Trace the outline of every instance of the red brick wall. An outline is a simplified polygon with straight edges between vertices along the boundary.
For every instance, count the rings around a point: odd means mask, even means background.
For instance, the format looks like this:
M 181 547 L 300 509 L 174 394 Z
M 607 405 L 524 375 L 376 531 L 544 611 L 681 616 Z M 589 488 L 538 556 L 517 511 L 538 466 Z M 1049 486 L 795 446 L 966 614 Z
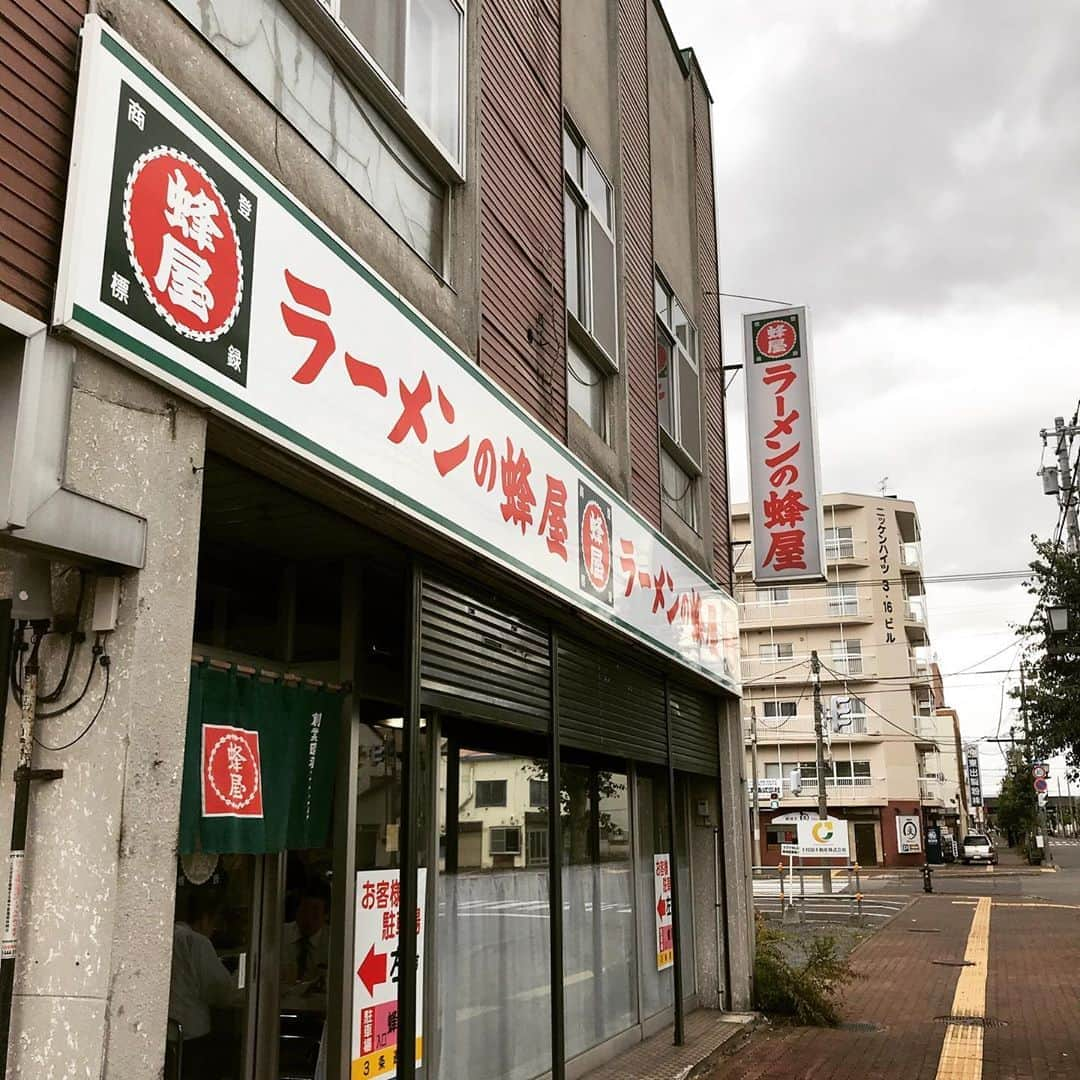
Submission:
M 55 284 L 73 123 L 78 32 L 87 8 L 85 0 L 4 0 L 0 5 L 0 298 L 42 321 L 48 319 Z

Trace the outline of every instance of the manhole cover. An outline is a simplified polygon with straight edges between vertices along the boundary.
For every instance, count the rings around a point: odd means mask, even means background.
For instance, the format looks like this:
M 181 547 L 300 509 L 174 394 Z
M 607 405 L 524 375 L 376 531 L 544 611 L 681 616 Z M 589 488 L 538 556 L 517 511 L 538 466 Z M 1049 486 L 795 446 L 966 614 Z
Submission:
M 974 966 L 974 962 L 966 960 L 941 960 L 935 959 L 930 962 L 936 965 L 944 966 L 961 967 Z
M 937 933 L 941 932 L 939 928 L 908 927 L 906 931 L 914 933 Z
M 884 1030 L 881 1026 L 871 1022 L 842 1022 L 837 1026 L 842 1030 L 869 1033 L 875 1033 Z
M 951 1015 L 935 1016 L 935 1022 L 960 1026 L 989 1028 L 990 1027 L 1008 1026 L 1008 1021 L 990 1017 Z

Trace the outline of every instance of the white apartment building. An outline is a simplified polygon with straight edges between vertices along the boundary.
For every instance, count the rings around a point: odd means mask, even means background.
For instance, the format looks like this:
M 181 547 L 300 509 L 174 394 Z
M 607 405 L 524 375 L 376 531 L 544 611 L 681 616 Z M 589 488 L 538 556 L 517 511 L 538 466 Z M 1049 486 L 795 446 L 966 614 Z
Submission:
M 862 865 L 909 865 L 922 862 L 926 855 L 899 853 L 897 818 L 918 815 L 925 830 L 933 825 L 954 836 L 960 828 L 960 771 L 952 718 L 937 715 L 918 517 L 914 503 L 895 498 L 838 493 L 823 497 L 827 583 L 758 587 L 753 582 L 754 559 L 748 505 L 735 505 L 732 509 L 737 598 L 739 602 L 747 776 L 752 778 L 751 741 L 756 727 L 760 839 L 755 861 L 770 865 L 780 859 L 780 843 L 793 838 L 794 826 L 772 822 L 793 809 L 816 810 L 819 801 L 810 654 L 818 652 L 827 750 L 825 780 L 829 812 L 848 821 L 851 856 Z

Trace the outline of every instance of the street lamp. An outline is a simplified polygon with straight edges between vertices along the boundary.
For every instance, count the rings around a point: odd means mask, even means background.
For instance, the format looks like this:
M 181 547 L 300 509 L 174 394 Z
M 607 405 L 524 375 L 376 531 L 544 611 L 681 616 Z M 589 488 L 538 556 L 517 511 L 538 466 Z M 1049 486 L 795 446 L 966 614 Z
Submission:
M 1046 608 L 1046 612 L 1050 630 L 1052 634 L 1062 634 L 1069 630 L 1069 615 L 1068 608 L 1064 606 L 1050 606 Z

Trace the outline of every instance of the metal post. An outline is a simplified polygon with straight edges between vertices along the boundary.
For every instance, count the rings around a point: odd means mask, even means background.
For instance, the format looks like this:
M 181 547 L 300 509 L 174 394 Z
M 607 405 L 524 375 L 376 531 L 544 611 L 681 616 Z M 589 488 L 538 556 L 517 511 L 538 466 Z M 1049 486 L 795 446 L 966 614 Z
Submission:
M 402 1080 L 415 1080 L 417 940 L 415 918 L 418 901 L 417 878 L 418 854 L 417 812 L 421 796 L 418 787 L 418 758 L 420 750 L 420 654 L 422 571 L 414 560 L 409 573 L 409 617 L 406 622 L 406 674 L 401 787 L 399 946 L 398 955 L 398 1009 L 397 1076 Z
M 858 862 L 855 865 L 855 879 L 858 924 L 862 925 L 863 918 L 862 903 L 863 897 L 861 887 L 861 872 Z
M 820 672 L 821 666 L 817 651 L 813 649 L 810 660 L 813 685 L 814 717 L 814 724 L 816 744 L 816 767 L 818 782 L 818 806 L 819 818 L 823 820 L 828 817 L 827 806 L 827 789 L 825 767 L 823 710 L 821 698 Z M 823 871 L 822 881 L 823 893 L 831 893 L 831 869 L 826 866 Z
M 752 809 L 753 819 L 752 824 L 753 846 L 753 863 L 761 856 L 760 831 L 760 815 L 758 781 L 759 783 L 756 707 L 752 704 L 750 709 L 751 729 L 752 792 Z M 782 792 L 783 780 L 781 776 L 781 794 Z
M 1059 502 L 1065 513 L 1066 550 L 1073 554 L 1080 550 L 1080 527 L 1077 516 L 1077 501 L 1074 495 L 1067 437 L 1071 437 L 1065 426 L 1064 417 L 1055 417 L 1054 425 L 1057 436 L 1057 451 L 1059 475 Z
M 32 622 L 30 626 L 30 646 L 23 679 L 13 816 L 9 854 L 7 903 L 0 962 L 0 1073 L 6 1076 L 10 1039 L 17 943 L 22 903 L 22 888 L 26 843 L 39 667 L 40 644 L 48 623 Z M 6 667 L 3 673 L 6 685 L 8 674 Z M 6 691 L 2 697 L 6 706 Z
M 1031 745 L 1029 723 L 1026 704 L 1026 690 L 1024 662 L 1020 661 L 1021 713 L 1025 732 L 1024 747 L 1025 758 L 1028 768 L 1028 780 L 1032 780 L 1031 768 L 1034 764 L 1034 757 Z M 1037 828 L 1043 837 L 1044 851 L 1043 857 L 1053 866 L 1053 861 L 1046 815 L 1045 807 L 1039 805 L 1038 795 L 1036 795 L 1037 811 Z
M 550 635 L 550 673 L 551 711 L 549 729 L 549 784 L 548 789 L 549 841 L 549 883 L 551 999 L 551 1080 L 562 1080 L 565 1076 L 565 1044 L 563 938 L 561 781 L 560 734 L 559 726 L 560 698 L 558 659 L 558 632 L 553 628 Z
M 681 925 L 682 913 L 678 872 L 678 851 L 674 766 L 672 754 L 672 734 L 670 688 L 669 678 L 664 676 L 664 700 L 667 749 L 668 803 L 670 830 L 670 853 L 671 889 L 673 912 L 672 927 L 674 955 L 673 977 L 674 981 L 674 1045 L 681 1046 L 685 1043 L 682 973 Z

